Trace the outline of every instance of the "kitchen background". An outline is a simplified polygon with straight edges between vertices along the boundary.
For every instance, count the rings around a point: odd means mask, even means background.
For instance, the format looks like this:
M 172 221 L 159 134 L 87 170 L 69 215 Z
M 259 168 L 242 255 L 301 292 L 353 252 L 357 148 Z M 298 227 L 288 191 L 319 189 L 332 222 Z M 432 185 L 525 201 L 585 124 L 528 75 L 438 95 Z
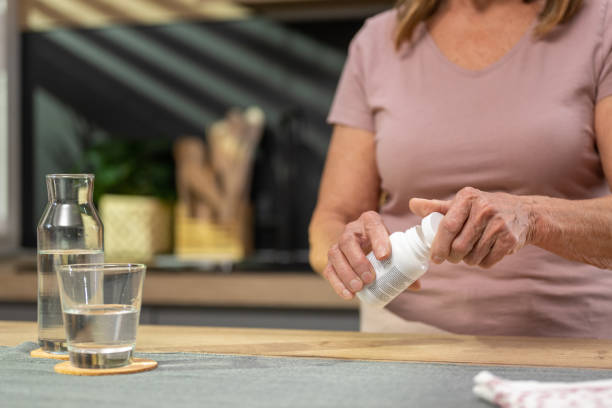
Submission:
M 174 204 L 176 195 L 173 143 L 183 136 L 194 136 L 206 143 L 206 132 L 232 108 L 261 107 L 267 121 L 255 153 L 250 190 L 252 241 L 247 256 L 228 264 L 190 258 L 188 262 L 169 253 L 151 259 L 148 283 L 164 276 L 171 282 L 193 282 L 193 287 L 212 283 L 233 286 L 242 275 L 256 282 L 286 282 L 292 291 L 298 290 L 302 302 L 260 301 L 262 297 L 275 297 L 286 286 L 270 287 L 260 293 L 233 293 L 226 300 L 207 301 L 205 292 L 192 294 L 193 302 L 180 301 L 182 286 L 165 288 L 176 295 L 148 302 L 145 290 L 142 323 L 231 325 L 262 327 L 283 327 L 358 330 L 357 304 L 333 299 L 331 293 L 318 293 L 326 284 L 310 270 L 307 261 L 307 227 L 314 205 L 331 130 L 325 120 L 345 59 L 348 43 L 367 17 L 393 5 L 389 1 L 367 0 L 248 0 L 244 1 L 154 0 L 30 0 L 19 3 L 20 46 L 21 150 L 21 246 L 27 254 L 7 263 L 15 271 L 33 270 L 31 249 L 36 247 L 36 224 L 47 201 L 44 174 L 67 172 L 91 172 L 96 174 L 96 201 L 103 194 L 145 194 Z M 35 319 L 35 303 L 6 296 L 0 299 L 0 319 Z

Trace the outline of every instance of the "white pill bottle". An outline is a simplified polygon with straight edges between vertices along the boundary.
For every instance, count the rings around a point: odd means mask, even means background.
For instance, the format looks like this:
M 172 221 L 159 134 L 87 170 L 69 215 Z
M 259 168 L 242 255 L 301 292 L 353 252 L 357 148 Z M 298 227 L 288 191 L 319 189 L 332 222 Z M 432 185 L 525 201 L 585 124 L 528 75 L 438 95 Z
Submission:
M 385 260 L 379 261 L 371 251 L 367 256 L 376 273 L 376 279 L 356 294 L 362 302 L 377 307 L 383 307 L 405 290 L 428 270 L 431 246 L 442 218 L 442 214 L 434 212 L 422 219 L 421 223 L 403 232 L 396 232 L 390 235 L 391 249 L 391 256 Z

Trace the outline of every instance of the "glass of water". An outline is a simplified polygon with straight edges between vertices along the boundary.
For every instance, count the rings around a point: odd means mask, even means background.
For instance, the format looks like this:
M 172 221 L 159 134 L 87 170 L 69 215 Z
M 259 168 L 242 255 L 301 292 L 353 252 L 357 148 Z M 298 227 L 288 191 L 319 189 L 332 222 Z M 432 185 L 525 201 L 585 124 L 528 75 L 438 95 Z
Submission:
M 146 268 L 144 264 L 75 264 L 59 267 L 57 274 L 64 324 L 70 361 L 73 366 L 83 368 L 110 368 L 124 366 L 131 363 L 135 345 L 141 305 L 142 291 Z

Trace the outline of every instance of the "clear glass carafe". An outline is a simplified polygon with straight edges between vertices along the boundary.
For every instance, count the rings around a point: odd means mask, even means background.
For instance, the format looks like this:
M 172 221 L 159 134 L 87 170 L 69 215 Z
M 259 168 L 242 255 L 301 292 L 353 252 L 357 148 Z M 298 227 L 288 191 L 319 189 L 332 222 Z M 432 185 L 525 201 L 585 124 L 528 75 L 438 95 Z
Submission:
M 63 323 L 61 306 L 56 273 L 58 266 L 70 264 L 104 263 L 103 242 L 103 226 L 93 204 L 93 190 L 94 176 L 90 174 L 54 174 L 46 176 L 48 195 L 48 202 L 37 228 L 38 264 L 38 341 L 43 350 L 51 352 L 66 352 L 66 339 Z

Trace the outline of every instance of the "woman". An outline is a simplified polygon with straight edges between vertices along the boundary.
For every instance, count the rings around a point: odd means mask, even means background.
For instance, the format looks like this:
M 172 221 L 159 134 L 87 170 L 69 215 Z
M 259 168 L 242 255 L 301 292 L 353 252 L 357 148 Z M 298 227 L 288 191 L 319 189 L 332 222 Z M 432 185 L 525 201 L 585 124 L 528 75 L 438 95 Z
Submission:
M 350 299 L 375 277 L 364 254 L 372 250 L 379 260 L 390 256 L 389 232 L 407 229 L 428 213 L 438 211 L 446 214 L 432 246 L 432 267 L 417 284 L 390 303 L 385 311 L 366 311 L 361 329 L 401 331 L 442 330 L 458 333 L 612 338 L 612 271 L 612 228 L 612 45 L 612 0 L 547 0 L 528 2 L 517 0 L 405 0 L 397 8 L 370 18 L 353 40 L 328 121 L 335 125 L 317 204 L 310 226 L 311 262 L 342 298 Z

